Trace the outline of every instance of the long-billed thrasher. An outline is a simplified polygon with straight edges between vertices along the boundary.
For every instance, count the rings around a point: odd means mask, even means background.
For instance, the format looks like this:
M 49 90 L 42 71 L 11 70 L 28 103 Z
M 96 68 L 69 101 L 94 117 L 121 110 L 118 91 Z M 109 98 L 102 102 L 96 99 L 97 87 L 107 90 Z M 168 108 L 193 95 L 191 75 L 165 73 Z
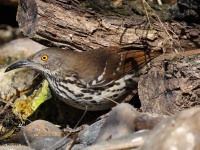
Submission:
M 139 76 L 141 72 L 143 67 L 152 59 L 160 55 L 161 54 L 157 52 L 153 52 L 149 53 L 143 50 L 132 50 L 123 48 L 115 47 L 108 47 L 106 48 L 101 48 L 94 50 L 83 52 L 78 52 L 56 48 L 48 48 L 40 51 L 30 56 L 27 60 L 19 61 L 9 66 L 5 71 L 6 72 L 18 68 L 22 67 L 26 67 L 34 69 L 40 72 L 47 79 L 49 83 L 51 88 L 57 96 L 61 98 L 67 104 L 80 109 L 86 109 L 91 111 L 107 109 L 115 105 L 112 101 L 121 102 L 127 94 L 131 91 L 136 89 Z

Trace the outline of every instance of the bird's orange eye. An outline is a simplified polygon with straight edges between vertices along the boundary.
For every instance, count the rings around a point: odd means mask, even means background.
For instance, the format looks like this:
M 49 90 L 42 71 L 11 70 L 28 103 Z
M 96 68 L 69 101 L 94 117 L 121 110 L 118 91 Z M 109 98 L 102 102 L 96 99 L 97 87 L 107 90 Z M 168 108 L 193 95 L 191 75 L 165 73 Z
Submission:
M 41 60 L 46 61 L 48 60 L 48 57 L 45 53 L 43 56 L 42 54 Z

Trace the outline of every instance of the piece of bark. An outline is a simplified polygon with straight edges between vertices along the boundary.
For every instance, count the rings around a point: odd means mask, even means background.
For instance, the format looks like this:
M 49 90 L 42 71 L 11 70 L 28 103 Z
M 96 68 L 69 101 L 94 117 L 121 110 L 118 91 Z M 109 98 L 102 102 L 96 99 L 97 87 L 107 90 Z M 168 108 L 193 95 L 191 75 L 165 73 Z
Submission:
M 150 112 L 164 114 L 168 115 L 176 113 L 184 109 L 200 105 L 200 97 L 199 93 L 200 89 L 200 60 L 199 62 L 200 56 L 200 50 L 186 52 L 187 55 L 169 54 L 159 57 L 151 63 L 151 67 L 147 74 L 141 76 L 138 87 L 139 96 L 141 101 L 142 109 L 145 112 Z M 198 54 L 190 55 L 193 53 L 197 53 Z M 177 55 L 179 57 L 173 57 Z
M 74 50 L 89 50 L 105 46 L 130 46 L 136 48 L 150 48 L 151 50 L 170 49 L 175 49 L 179 50 L 184 48 L 187 49 L 193 49 L 200 45 L 200 32 L 198 29 L 199 25 L 188 25 L 184 23 L 161 23 L 158 21 L 152 21 L 150 18 L 151 24 L 143 17 L 134 17 L 136 16 L 125 17 L 114 15 L 110 16 L 100 15 L 93 11 L 80 7 L 80 1 L 64 0 L 20 0 L 17 16 L 17 20 L 21 29 L 25 35 L 47 46 L 53 46 L 73 49 Z M 168 33 L 165 31 L 168 30 Z

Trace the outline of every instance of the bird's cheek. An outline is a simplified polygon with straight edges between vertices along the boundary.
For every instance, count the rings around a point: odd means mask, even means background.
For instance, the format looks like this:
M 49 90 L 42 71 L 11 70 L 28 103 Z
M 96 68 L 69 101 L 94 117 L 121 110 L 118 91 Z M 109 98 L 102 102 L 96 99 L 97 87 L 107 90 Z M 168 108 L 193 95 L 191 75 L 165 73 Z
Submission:
M 61 67 L 62 66 L 62 62 L 60 61 L 55 61 L 54 64 L 55 68 Z

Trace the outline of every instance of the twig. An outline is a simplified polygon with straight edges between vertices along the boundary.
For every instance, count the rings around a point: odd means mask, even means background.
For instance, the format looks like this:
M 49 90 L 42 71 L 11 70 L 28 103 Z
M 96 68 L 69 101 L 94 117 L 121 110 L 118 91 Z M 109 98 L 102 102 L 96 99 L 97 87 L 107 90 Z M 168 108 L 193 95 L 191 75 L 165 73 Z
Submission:
M 111 101 L 117 105 L 119 104 L 119 103 L 115 101 L 110 98 L 106 97 L 101 97 L 103 98 Z
M 9 107 L 11 106 L 12 108 L 14 106 L 13 103 L 17 98 L 15 94 L 13 97 L 13 98 L 8 101 L 1 99 L 0 101 L 5 102 L 3 103 L 7 103 L 6 104 L 0 112 L 0 115 L 4 114 L 8 108 Z
M 147 10 L 145 6 L 144 7 L 144 3 L 147 3 L 146 0 L 142 0 L 142 5 L 145 11 L 145 13 L 147 17 L 148 22 L 149 22 L 150 27 L 151 29 L 151 24 Z

